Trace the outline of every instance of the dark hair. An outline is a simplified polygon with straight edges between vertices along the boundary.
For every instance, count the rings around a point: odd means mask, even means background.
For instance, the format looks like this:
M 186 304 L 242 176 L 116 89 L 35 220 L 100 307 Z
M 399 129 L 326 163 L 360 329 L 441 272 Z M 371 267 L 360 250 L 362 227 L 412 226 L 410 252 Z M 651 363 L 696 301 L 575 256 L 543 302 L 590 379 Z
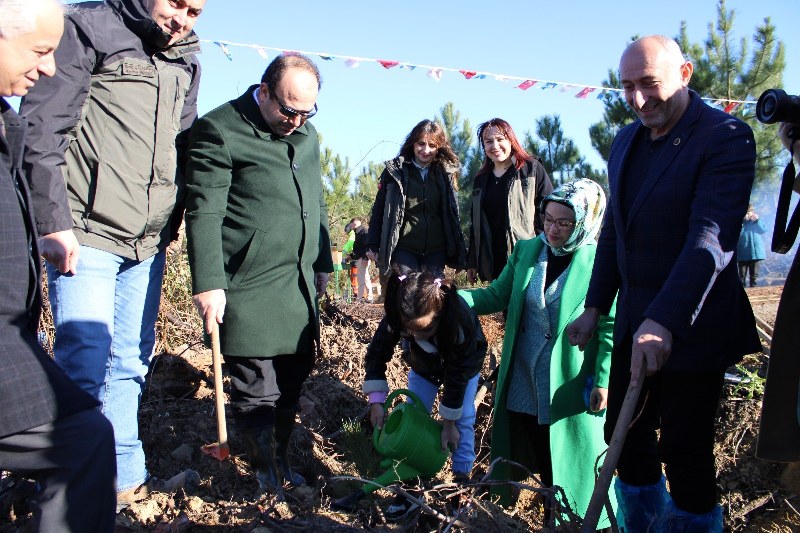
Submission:
M 441 274 L 426 271 L 401 273 L 396 267 L 387 279 L 384 307 L 389 326 L 397 332 L 405 328 L 404 323 L 434 313 L 439 316 L 439 323 L 435 334 L 439 350 L 449 351 L 475 336 L 475 325 L 457 293 L 457 286 L 453 280 L 444 278 Z
M 299 69 L 308 71 L 316 78 L 318 91 L 321 87 L 322 82 L 320 73 L 316 65 L 307 56 L 294 52 L 287 52 L 278 56 L 269 64 L 261 78 L 261 82 L 266 84 L 271 90 L 275 90 L 288 69 Z
M 486 154 L 482 136 L 485 131 L 491 127 L 496 127 L 510 141 L 511 147 L 511 155 L 516 158 L 515 167 L 518 171 L 527 161 L 534 159 L 522 146 L 516 136 L 512 128 L 508 122 L 499 118 L 494 118 L 479 125 L 477 131 L 478 144 L 484 155 L 484 161 L 478 172 L 479 173 L 483 172 L 492 166 L 492 161 Z
M 426 119 L 419 122 L 411 131 L 406 138 L 398 154 L 398 155 L 411 162 L 414 158 L 414 144 L 420 139 L 426 136 L 430 139 L 437 148 L 437 153 L 431 164 L 438 163 L 444 166 L 446 162 L 460 170 L 460 161 L 450 145 L 443 129 L 439 124 L 430 120 Z M 457 189 L 458 170 L 453 175 L 453 186 Z

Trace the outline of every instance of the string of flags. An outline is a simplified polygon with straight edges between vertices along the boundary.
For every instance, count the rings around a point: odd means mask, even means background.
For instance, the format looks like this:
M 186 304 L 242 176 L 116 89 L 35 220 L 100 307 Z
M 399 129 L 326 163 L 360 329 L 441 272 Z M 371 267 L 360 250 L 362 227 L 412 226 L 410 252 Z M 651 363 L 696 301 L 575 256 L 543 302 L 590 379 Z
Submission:
M 394 60 L 379 59 L 286 49 L 228 41 L 204 39 L 200 41 L 217 45 L 229 61 L 233 61 L 233 55 L 230 48 L 235 47 L 249 48 L 255 50 L 257 54 L 265 60 L 270 60 L 269 51 L 278 54 L 299 53 L 309 56 L 315 56 L 325 61 L 342 60 L 347 68 L 357 68 L 363 63 L 376 63 L 385 69 L 397 68 L 401 70 L 413 71 L 417 69 L 426 70 L 426 75 L 436 81 L 440 81 L 446 72 L 456 73 L 468 80 L 477 80 L 492 79 L 502 82 L 511 82 L 518 90 L 527 91 L 535 87 L 541 90 L 557 90 L 561 92 L 575 92 L 575 98 L 588 99 L 592 92 L 597 100 L 622 99 L 622 89 L 524 77 L 463 69 L 407 63 Z M 741 107 L 742 112 L 755 111 L 756 101 L 721 99 L 702 97 L 708 104 L 729 113 Z

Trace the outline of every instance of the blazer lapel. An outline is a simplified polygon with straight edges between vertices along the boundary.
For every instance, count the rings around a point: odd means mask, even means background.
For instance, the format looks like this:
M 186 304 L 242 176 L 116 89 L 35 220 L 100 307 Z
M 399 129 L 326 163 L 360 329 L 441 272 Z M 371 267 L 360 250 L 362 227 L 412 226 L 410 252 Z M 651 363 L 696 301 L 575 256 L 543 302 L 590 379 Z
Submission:
M 652 189 L 681 151 L 691 136 L 693 124 L 699 117 L 703 105 L 699 97 L 694 93 L 690 93 L 690 102 L 683 116 L 662 142 L 667 143 L 660 151 L 658 158 L 651 164 L 638 193 L 625 220 L 626 231 Z

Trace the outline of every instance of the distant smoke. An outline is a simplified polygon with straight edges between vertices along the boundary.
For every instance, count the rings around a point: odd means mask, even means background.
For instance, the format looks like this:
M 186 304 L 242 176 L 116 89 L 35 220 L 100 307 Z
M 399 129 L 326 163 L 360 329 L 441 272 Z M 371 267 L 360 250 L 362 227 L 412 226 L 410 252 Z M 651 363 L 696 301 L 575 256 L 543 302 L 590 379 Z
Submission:
M 751 202 L 754 206 L 755 210 L 767 231 L 763 236 L 766 252 L 766 259 L 760 264 L 759 284 L 778 285 L 783 284 L 794 257 L 798 250 L 798 239 L 787 254 L 779 254 L 771 251 L 771 245 L 774 228 L 780 182 L 759 185 L 752 191 Z M 789 214 L 789 219 L 798 203 L 798 195 L 793 193 Z

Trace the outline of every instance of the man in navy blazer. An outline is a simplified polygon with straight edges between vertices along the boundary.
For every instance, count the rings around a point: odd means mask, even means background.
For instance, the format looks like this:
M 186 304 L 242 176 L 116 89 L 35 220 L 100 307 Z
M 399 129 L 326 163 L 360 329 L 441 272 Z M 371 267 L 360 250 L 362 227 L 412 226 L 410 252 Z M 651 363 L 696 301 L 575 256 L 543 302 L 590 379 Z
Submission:
M 33 500 L 33 530 L 45 532 L 111 532 L 115 524 L 115 497 L 114 482 L 115 462 L 113 428 L 96 408 L 97 402 L 70 379 L 38 344 L 37 336 L 41 307 L 41 263 L 29 192 L 21 169 L 26 123 L 2 97 L 24 95 L 40 76 L 52 76 L 55 72 L 53 53 L 63 32 L 63 8 L 58 0 L 27 0 L 23 2 L 0 0 L 0 296 L 0 468 L 36 479 L 39 488 Z
M 640 119 L 622 129 L 613 142 L 608 164 L 611 200 L 599 242 L 584 313 L 567 330 L 573 344 L 584 345 L 594 330 L 599 316 L 608 312 L 618 290 L 606 434 L 609 442 L 628 386 L 644 379 L 635 421 L 628 432 L 618 465 L 617 492 L 621 527 L 628 531 L 643 531 L 655 526 L 657 531 L 722 531 L 722 515 L 717 499 L 713 451 L 715 415 L 727 366 L 760 349 L 752 309 L 736 273 L 735 249 L 754 178 L 755 144 L 751 129 L 743 121 L 707 105 L 688 86 L 694 68 L 671 38 L 649 35 L 630 44 L 620 59 L 620 75 L 626 101 Z M 662 462 L 671 490 L 667 493 L 662 472 Z

